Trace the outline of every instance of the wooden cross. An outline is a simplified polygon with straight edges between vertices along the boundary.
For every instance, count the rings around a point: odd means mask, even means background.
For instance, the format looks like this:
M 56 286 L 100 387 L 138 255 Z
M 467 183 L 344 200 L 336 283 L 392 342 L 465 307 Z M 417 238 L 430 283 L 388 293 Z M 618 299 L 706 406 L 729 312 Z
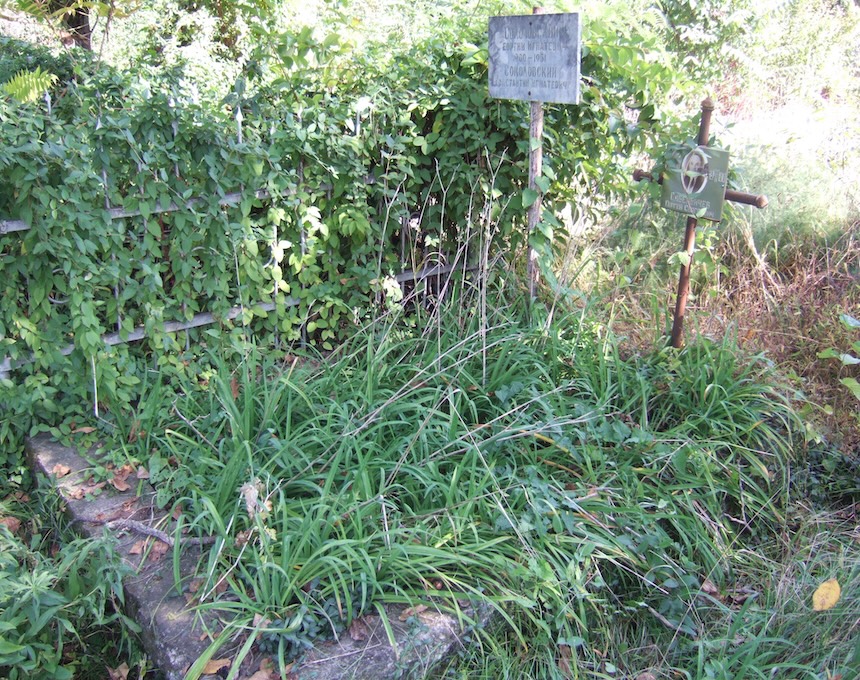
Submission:
M 687 216 L 684 244 L 684 249 L 688 256 L 686 263 L 682 264 L 680 272 L 671 338 L 671 345 L 675 348 L 681 348 L 683 336 L 683 323 L 689 291 L 690 274 L 695 243 L 695 235 L 698 222 L 695 216 Z M 766 207 L 768 203 L 766 196 L 752 194 L 726 189 L 724 200 L 754 206 L 760 209 Z M 701 105 L 702 111 L 697 142 L 698 146 L 706 146 L 708 141 L 711 116 L 714 109 L 714 104 L 710 98 L 706 98 Z M 655 181 L 653 174 L 636 169 L 633 174 L 634 181 L 650 180 Z M 662 176 L 655 180 L 662 185 L 663 181 Z

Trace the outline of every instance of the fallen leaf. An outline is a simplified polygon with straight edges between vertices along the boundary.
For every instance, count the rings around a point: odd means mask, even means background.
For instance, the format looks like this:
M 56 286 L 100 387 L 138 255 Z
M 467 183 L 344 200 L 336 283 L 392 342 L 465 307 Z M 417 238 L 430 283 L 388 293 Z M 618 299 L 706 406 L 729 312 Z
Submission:
M 115 669 L 109 667 L 107 668 L 109 675 L 110 680 L 127 680 L 129 673 L 129 667 L 127 663 L 123 663 Z
M 348 630 L 349 637 L 356 642 L 361 642 L 367 640 L 370 636 L 370 629 L 362 619 L 356 617 L 352 622 Z
M 831 609 L 839 601 L 841 594 L 841 589 L 837 579 L 829 579 L 820 585 L 813 595 L 813 609 L 816 611 L 825 611 Z
M 209 661 L 204 667 L 202 673 L 204 675 L 218 673 L 220 670 L 231 667 L 232 659 L 214 659 Z
M 276 676 L 272 672 L 265 670 L 259 670 L 252 675 L 247 677 L 245 680 L 276 680 Z
M 278 676 L 273 663 L 271 659 L 265 657 L 261 662 L 257 671 L 251 676 L 245 679 L 248 680 L 277 680 Z
M 238 398 L 240 393 L 239 384 L 238 380 L 235 375 L 231 377 L 230 385 L 231 393 L 234 400 Z
M 572 671 L 570 661 L 572 655 L 572 651 L 570 646 L 564 644 L 558 645 L 558 653 L 559 651 L 557 662 L 559 669 L 564 675 L 565 677 L 569 677 Z
M 68 499 L 75 500 L 82 500 L 85 496 L 85 492 L 83 487 L 78 487 L 73 490 L 64 490 L 64 494 Z
M 71 430 L 72 433 L 87 434 L 91 433 L 96 431 L 96 428 L 91 426 L 84 426 L 82 427 L 78 427 Z
M 142 466 L 139 466 L 136 472 L 137 479 L 149 479 L 150 475 L 147 469 Z
M 111 483 L 115 489 L 121 492 L 127 491 L 132 487 L 126 482 L 126 478 L 118 475 L 116 475 L 111 479 Z
M 719 591 L 715 584 L 709 579 L 705 579 L 702 584 L 701 589 L 703 593 L 716 597 L 719 593 Z
M 142 554 L 145 549 L 147 541 L 145 538 L 144 540 L 140 540 L 134 543 L 132 547 L 128 550 L 130 555 L 138 555 Z
M 406 609 L 400 614 L 399 619 L 402 623 L 403 622 L 412 617 L 420 614 L 429 608 L 425 605 L 417 605 Z
M 256 513 L 258 504 L 259 492 L 257 484 L 257 479 L 253 482 L 247 482 L 240 488 L 240 492 L 245 502 L 246 509 L 250 519 L 253 519 Z
M 17 533 L 21 526 L 21 522 L 18 518 L 12 517 L 4 517 L 0 519 L 0 525 L 4 526 L 13 534 Z
M 71 472 L 71 467 L 58 463 L 52 468 L 52 475 L 53 473 L 57 479 L 61 478 L 67 475 Z
M 167 543 L 157 540 L 154 543 L 150 551 L 149 556 L 150 562 L 157 562 L 161 560 L 163 556 L 167 553 L 170 547 Z

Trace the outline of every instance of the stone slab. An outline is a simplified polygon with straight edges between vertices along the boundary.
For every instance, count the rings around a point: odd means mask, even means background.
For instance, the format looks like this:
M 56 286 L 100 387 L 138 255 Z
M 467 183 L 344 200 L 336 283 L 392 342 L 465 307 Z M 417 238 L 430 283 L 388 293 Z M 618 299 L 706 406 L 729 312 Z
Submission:
M 439 663 L 462 649 L 464 633 L 487 624 L 492 614 L 489 607 L 476 611 L 464 601 L 460 618 L 439 611 L 431 600 L 421 606 L 387 605 L 384 610 L 395 641 L 392 646 L 383 618 L 377 613 L 364 615 L 336 640 L 320 643 L 292 667 L 289 680 L 381 680 L 426 677 Z M 155 563 L 128 552 L 146 536 L 118 529 L 112 531 L 116 538 L 118 551 L 134 573 L 124 581 L 125 613 L 140 625 L 142 642 L 151 659 L 168 680 L 179 680 L 212 642 L 205 631 L 223 628 L 211 613 L 204 619 L 175 590 L 171 553 Z M 172 536 L 172 520 L 156 507 L 154 490 L 146 483 L 140 483 L 123 492 L 105 489 L 101 495 L 80 497 L 91 465 L 73 449 L 60 445 L 45 434 L 28 439 L 26 450 L 32 468 L 50 481 L 64 498 L 67 513 L 80 533 L 90 537 L 98 537 L 108 530 L 106 523 L 114 520 L 127 519 L 157 527 Z M 202 555 L 200 548 L 188 547 L 181 552 L 180 575 L 188 580 L 195 574 Z M 263 659 L 258 655 L 250 655 L 238 677 L 249 677 Z M 217 656 L 223 657 L 227 653 L 222 649 Z M 135 495 L 139 486 L 143 493 Z
M 171 553 L 166 554 L 158 561 L 130 553 L 136 544 L 148 537 L 135 533 L 118 530 L 112 532 L 117 540 L 117 550 L 134 574 L 124 581 L 125 613 L 142 627 L 141 640 L 152 661 L 164 674 L 167 680 L 182 680 L 187 669 L 209 645 L 200 615 L 188 607 L 184 597 L 175 592 Z M 105 522 L 121 519 L 131 519 L 161 529 L 170 535 L 171 529 L 167 518 L 154 504 L 154 492 L 148 484 L 144 485 L 144 493 L 137 497 L 134 486 L 127 491 L 104 491 L 100 495 L 77 498 L 80 489 L 86 488 L 85 480 L 91 465 L 73 449 L 60 445 L 45 434 L 27 440 L 26 452 L 34 470 L 51 480 L 64 499 L 68 516 L 73 520 L 75 529 L 84 536 L 99 537 L 106 531 Z M 193 573 L 200 555 L 199 550 L 185 549 L 180 557 L 181 573 L 189 575 Z

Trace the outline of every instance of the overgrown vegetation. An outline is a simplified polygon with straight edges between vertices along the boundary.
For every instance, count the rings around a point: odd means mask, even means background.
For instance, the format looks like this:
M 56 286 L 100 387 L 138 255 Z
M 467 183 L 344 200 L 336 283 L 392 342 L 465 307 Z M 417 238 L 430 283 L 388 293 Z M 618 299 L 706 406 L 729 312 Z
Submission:
M 218 361 L 194 383 L 151 386 L 120 462 L 146 463 L 165 505 L 179 504 L 193 532 L 221 537 L 202 571 L 201 607 L 223 607 L 235 614 L 236 633 L 263 619 L 254 632 L 278 658 L 282 669 L 316 637 L 333 636 L 355 618 L 384 602 L 423 603 L 449 610 L 491 602 L 505 622 L 477 638 L 487 654 L 499 644 L 521 651 L 505 654 L 511 677 L 588 676 L 613 668 L 630 675 L 655 667 L 684 670 L 725 633 L 716 622 L 734 616 L 737 606 L 726 594 L 742 586 L 734 574 L 749 548 L 784 529 L 792 433 L 801 428 L 786 400 L 767 378 L 769 365 L 740 358 L 732 344 L 698 343 L 679 353 L 669 350 L 621 359 L 612 338 L 604 338 L 580 316 L 562 319 L 546 331 L 522 324 L 523 310 L 504 297 L 492 297 L 482 321 L 479 298 L 458 298 L 464 309 L 452 309 L 412 330 L 388 320 L 375 321 L 328 358 L 264 359 L 253 346 L 236 368 Z M 774 656 L 774 666 L 808 673 L 839 669 L 852 650 L 839 644 L 828 662 L 815 655 Z M 631 657 L 606 645 L 625 628 L 665 654 Z M 725 659 L 726 672 L 740 673 L 752 658 L 767 678 L 766 659 L 755 653 L 756 639 L 747 651 Z M 220 597 L 215 586 L 223 580 L 230 586 Z M 489 663 L 481 656 L 466 665 Z
M 545 218 L 530 243 L 540 251 L 547 285 L 528 316 L 516 282 L 526 239 L 522 213 L 529 141 L 527 105 L 486 97 L 485 15 L 532 10 L 418 2 L 386 14 L 389 4 L 354 2 L 282 9 L 281 16 L 313 27 L 284 29 L 263 7 L 162 1 L 110 26 L 117 36 L 146 32 L 102 49 L 113 69 L 97 58 L 5 43 L 0 58 L 0 186 L 0 219 L 22 219 L 30 230 L 0 235 L 0 355 L 13 363 L 0 395 L 1 522 L 3 593 L 22 594 L 0 601 L 0 675 L 104 675 L 81 661 L 102 648 L 109 667 L 120 654 L 144 675 L 148 666 L 125 626 L 118 642 L 105 632 L 121 590 L 109 543 L 71 542 L 37 520 L 51 515 L 21 468 L 22 437 L 42 429 L 83 446 L 102 441 L 93 470 L 109 462 L 141 465 L 190 535 L 218 537 L 195 582 L 196 604 L 234 617 L 210 651 L 225 654 L 238 639 L 248 642 L 232 667 L 250 675 L 263 655 L 273 657 L 282 675 L 312 642 L 332 636 L 386 602 L 421 603 L 470 618 L 474 607 L 489 606 L 498 616 L 442 674 L 446 677 L 721 678 L 850 678 L 858 673 L 854 506 L 860 486 L 856 384 L 858 289 L 857 7 L 849 2 L 597 2 L 585 9 L 582 105 L 547 108 Z M 630 169 L 659 161 L 667 143 L 690 137 L 703 82 L 718 82 L 715 136 L 730 147 L 737 186 L 771 197 L 766 212 L 731 209 L 720 226 L 699 232 L 686 349 L 663 349 L 680 242 L 679 218 L 662 214 L 644 188 L 631 186 Z M 442 292 L 401 296 L 391 274 L 444 260 L 477 266 Z M 842 598 L 828 611 L 812 611 L 811 592 L 829 578 L 842 584 Z M 178 333 L 163 328 L 212 311 L 221 323 Z M 106 333 L 125 338 L 140 329 L 146 338 L 136 345 L 105 345 Z M 130 214 L 112 221 L 105 207 Z

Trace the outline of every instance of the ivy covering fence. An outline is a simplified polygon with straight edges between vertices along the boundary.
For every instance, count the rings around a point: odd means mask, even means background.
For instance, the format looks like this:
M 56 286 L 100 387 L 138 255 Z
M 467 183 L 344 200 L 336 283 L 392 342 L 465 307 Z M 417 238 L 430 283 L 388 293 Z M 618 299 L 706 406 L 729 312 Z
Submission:
M 334 37 L 319 41 L 307 30 L 283 37 L 267 62 L 252 61 L 222 101 L 209 101 L 175 71 L 120 73 L 94 63 L 67 61 L 16 45 L 17 62 L 0 64 L 9 78 L 17 67 L 39 65 L 59 77 L 46 96 L 25 104 L 7 96 L 0 103 L 0 219 L 29 228 L 0 235 L 0 361 L 14 369 L 4 383 L 4 409 L 50 421 L 62 394 L 111 406 L 129 402 L 145 365 L 179 364 L 182 349 L 211 347 L 250 327 L 258 344 L 288 343 L 304 337 L 328 350 L 369 309 L 385 278 L 404 268 L 418 268 L 439 251 L 461 262 L 476 259 L 479 246 L 491 239 L 496 252 L 515 252 L 525 246 L 524 209 L 534 198 L 525 190 L 529 146 L 528 103 L 490 100 L 487 90 L 487 52 L 482 33 L 457 41 L 433 40 L 380 59 L 378 53 L 347 51 Z M 649 54 L 647 61 L 635 41 L 597 23 L 586 32 L 581 106 L 547 106 L 543 189 L 547 194 L 543 221 L 530 240 L 548 264 L 561 222 L 556 217 L 567 203 L 594 206 L 629 187 L 623 157 L 657 146 L 672 125 L 654 126 L 667 91 L 678 83 L 676 73 Z M 223 323 L 183 334 L 165 332 L 165 322 L 185 322 L 206 311 Z M 109 334 L 146 336 L 137 348 L 105 344 Z M 5 417 L 0 442 L 15 440 Z

